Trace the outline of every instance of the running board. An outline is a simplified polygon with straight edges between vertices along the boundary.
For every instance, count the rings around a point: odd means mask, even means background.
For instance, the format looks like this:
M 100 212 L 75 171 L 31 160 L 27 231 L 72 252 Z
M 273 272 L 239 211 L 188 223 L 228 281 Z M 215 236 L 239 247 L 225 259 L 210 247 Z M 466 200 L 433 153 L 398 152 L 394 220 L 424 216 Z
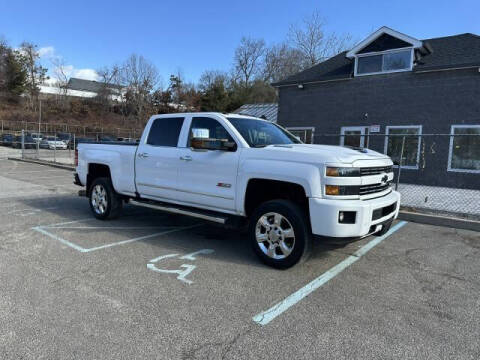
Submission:
M 177 214 L 185 215 L 209 221 L 215 222 L 221 224 L 225 224 L 228 218 L 217 215 L 212 214 L 208 212 L 202 212 L 202 210 L 188 210 L 185 208 L 175 207 L 168 205 L 164 205 L 156 204 L 148 202 L 143 202 L 131 199 L 128 203 L 135 205 L 153 209 L 172 213 Z

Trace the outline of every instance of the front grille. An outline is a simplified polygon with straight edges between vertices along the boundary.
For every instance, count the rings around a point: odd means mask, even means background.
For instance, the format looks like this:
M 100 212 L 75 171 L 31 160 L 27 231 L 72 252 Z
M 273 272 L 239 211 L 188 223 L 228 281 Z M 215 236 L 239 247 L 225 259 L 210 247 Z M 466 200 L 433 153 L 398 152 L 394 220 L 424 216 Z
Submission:
M 393 168 L 392 166 L 383 166 L 379 167 L 366 167 L 360 168 L 360 172 L 361 176 L 377 175 L 380 174 L 384 173 L 388 173 L 392 172 Z
M 359 195 L 366 195 L 381 192 L 386 190 L 390 188 L 390 182 L 386 182 L 388 183 L 380 183 L 376 184 L 364 185 L 359 187 Z
M 374 221 L 389 215 L 395 211 L 397 206 L 397 202 L 385 207 L 377 209 L 374 210 L 372 214 L 372 221 Z

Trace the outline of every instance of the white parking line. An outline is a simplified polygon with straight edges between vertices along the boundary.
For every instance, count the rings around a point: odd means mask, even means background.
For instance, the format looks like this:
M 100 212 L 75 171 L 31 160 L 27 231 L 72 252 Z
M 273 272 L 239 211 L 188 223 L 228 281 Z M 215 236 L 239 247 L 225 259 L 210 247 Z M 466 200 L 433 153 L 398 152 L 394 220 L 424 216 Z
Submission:
M 45 170 L 30 170 L 22 171 L 22 170 L 14 172 L 5 172 L 1 174 L 4 175 L 20 175 L 30 173 L 36 173 L 55 172 L 59 172 L 63 171 L 65 172 L 67 170 L 59 169 L 47 169 Z
M 36 177 L 25 178 L 17 177 L 16 180 L 24 181 L 41 180 L 55 180 L 61 178 L 63 178 L 67 180 L 71 180 L 72 177 L 71 174 L 63 174 L 59 175 L 55 175 L 43 177 L 39 177 L 35 176 Z
M 260 325 L 266 325 L 294 305 L 329 281 L 358 260 L 369 251 L 385 239 L 405 225 L 408 222 L 401 221 L 393 226 L 385 235 L 375 238 L 358 250 L 353 254 L 321 275 L 297 291 L 286 298 L 269 309 L 258 314 L 253 317 L 252 320 Z
M 90 218 L 88 219 L 83 219 L 48 225 L 32 227 L 32 230 L 36 231 L 68 246 L 80 252 L 85 253 L 91 252 L 115 246 L 122 245 L 159 236 L 171 233 L 189 229 L 203 225 L 201 224 L 197 224 L 189 226 L 177 227 L 170 227 L 170 229 L 155 233 L 143 236 L 125 240 L 90 248 L 85 248 L 61 237 L 47 230 L 48 229 L 80 229 L 84 230 L 93 229 L 102 229 L 106 230 L 113 229 L 150 229 L 161 228 L 159 227 L 134 227 L 136 226 L 128 227 L 97 227 L 99 226 L 89 227 L 67 226 L 71 224 L 95 220 L 95 219 Z M 166 226 L 160 226 L 163 228 L 169 228 Z
M 92 248 L 84 249 L 81 251 L 85 253 L 103 249 L 115 246 L 127 244 L 129 243 L 147 239 L 180 231 L 189 229 L 200 226 L 200 224 L 178 228 L 173 229 L 140 237 L 135 238 L 113 243 L 108 244 Z

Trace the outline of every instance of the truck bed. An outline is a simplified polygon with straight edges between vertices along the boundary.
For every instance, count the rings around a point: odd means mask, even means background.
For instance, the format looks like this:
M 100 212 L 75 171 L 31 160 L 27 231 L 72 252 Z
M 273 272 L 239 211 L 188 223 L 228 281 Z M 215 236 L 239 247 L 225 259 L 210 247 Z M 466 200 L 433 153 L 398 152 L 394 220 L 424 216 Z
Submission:
M 79 161 L 84 163 L 79 163 L 80 167 L 83 171 L 78 174 L 82 183 L 86 184 L 86 177 L 88 170 L 85 164 L 90 164 L 100 163 L 108 166 L 110 170 L 113 185 L 116 191 L 123 194 L 135 195 L 136 188 L 135 185 L 135 159 L 137 148 L 137 143 L 113 142 L 84 142 L 78 144 L 79 157 Z

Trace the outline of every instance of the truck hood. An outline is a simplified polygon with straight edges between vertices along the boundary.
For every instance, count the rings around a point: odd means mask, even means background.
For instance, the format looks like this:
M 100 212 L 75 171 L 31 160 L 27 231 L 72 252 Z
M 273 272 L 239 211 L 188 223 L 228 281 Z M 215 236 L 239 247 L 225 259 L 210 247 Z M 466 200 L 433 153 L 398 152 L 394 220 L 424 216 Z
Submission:
M 289 161 L 307 163 L 338 163 L 351 164 L 356 163 L 355 166 L 359 166 L 358 161 L 367 161 L 372 164 L 378 160 L 385 164 L 391 164 L 391 160 L 387 155 L 365 148 L 354 148 L 339 146 L 308 144 L 290 144 L 288 145 L 272 145 L 262 148 L 255 148 L 249 149 L 249 157 L 265 159 Z

